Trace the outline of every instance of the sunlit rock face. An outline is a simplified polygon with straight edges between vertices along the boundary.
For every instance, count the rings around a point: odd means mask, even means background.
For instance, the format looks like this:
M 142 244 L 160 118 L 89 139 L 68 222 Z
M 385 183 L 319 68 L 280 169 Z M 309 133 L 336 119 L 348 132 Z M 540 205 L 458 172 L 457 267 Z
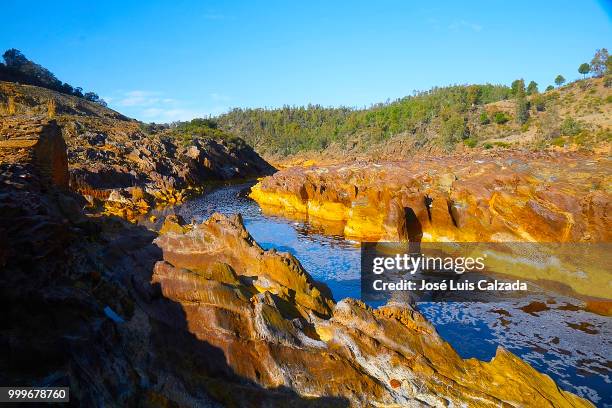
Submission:
M 526 152 L 482 153 L 468 157 L 449 156 L 398 162 L 362 163 L 305 168 L 289 168 L 263 179 L 253 187 L 250 196 L 268 213 L 276 213 L 295 218 L 306 217 L 314 224 L 328 226 L 327 230 L 364 241 L 481 242 L 581 242 L 588 243 L 609 242 L 612 238 L 612 222 L 610 214 L 612 162 L 605 156 L 577 153 Z M 608 283 L 611 277 L 609 268 L 586 261 L 577 269 L 547 268 L 525 262 L 518 267 L 505 261 L 509 254 L 516 262 L 525 255 L 510 250 L 499 254 L 500 262 L 492 258 L 489 263 L 497 268 L 500 273 L 541 281 L 560 282 L 566 291 L 582 295 L 608 299 L 612 298 Z
M 163 261 L 157 262 L 152 280 L 160 285 L 164 296 L 181 304 L 186 315 L 189 330 L 199 339 L 223 350 L 228 363 L 237 373 L 267 388 L 287 387 L 307 397 L 334 397 L 353 406 L 446 406 L 450 405 L 487 406 L 591 406 L 588 402 L 572 394 L 560 390 L 549 377 L 539 373 L 514 355 L 500 348 L 492 361 L 463 360 L 436 332 L 423 316 L 407 304 L 396 301 L 375 310 L 358 301 L 346 299 L 334 304 L 327 289 L 315 283 L 292 255 L 262 249 L 246 231 L 239 216 L 229 217 L 216 214 L 200 225 L 186 225 L 176 217 L 167 222 L 167 230 L 154 241 L 163 251 Z
M 409 238 L 426 241 L 458 241 L 481 242 L 510 241 L 565 242 L 606 242 L 612 238 L 610 214 L 610 181 L 612 165 L 607 157 L 575 153 L 515 152 L 502 155 L 487 155 L 468 157 L 421 158 L 405 162 L 363 163 L 306 168 L 288 168 L 264 179 L 252 189 L 251 197 L 264 207 L 275 206 L 287 213 L 307 213 L 310 218 L 344 222 L 343 232 L 346 236 L 372 240 Z

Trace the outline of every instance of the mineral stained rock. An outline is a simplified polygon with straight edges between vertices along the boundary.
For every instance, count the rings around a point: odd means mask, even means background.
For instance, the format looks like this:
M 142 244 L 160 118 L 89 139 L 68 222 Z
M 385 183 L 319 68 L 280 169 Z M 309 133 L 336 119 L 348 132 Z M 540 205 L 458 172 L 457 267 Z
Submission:
M 70 406 L 95 407 L 169 407 L 346 406 L 346 401 L 325 397 L 303 396 L 288 388 L 265 389 L 256 383 L 240 376 L 229 366 L 222 350 L 196 338 L 189 328 L 182 305 L 163 297 L 158 284 L 151 283 L 155 263 L 162 260 L 161 251 L 151 242 L 157 234 L 114 217 L 90 217 L 82 213 L 82 197 L 65 189 L 68 171 L 65 159 L 65 150 L 55 149 L 64 143 L 52 121 L 28 118 L 17 127 L 4 128 L 0 140 L 0 310 L 0 383 L 18 386 L 70 386 Z M 231 274 L 222 268 L 214 276 L 231 280 Z
M 197 338 L 223 350 L 230 367 L 240 375 L 268 388 L 287 387 L 304 396 L 337 397 L 353 406 L 514 406 L 562 407 L 591 406 L 587 401 L 559 389 L 549 377 L 540 373 L 511 353 L 501 348 L 490 362 L 461 358 L 420 313 L 407 304 L 395 301 L 373 310 L 357 300 L 347 299 L 334 303 L 326 289 L 316 284 L 295 258 L 288 254 L 263 250 L 246 231 L 239 216 L 228 217 L 215 213 L 206 222 L 183 229 L 170 229 L 154 241 L 163 252 L 163 260 L 156 264 L 152 282 L 160 284 L 164 296 L 181 304 L 188 322 L 188 328 Z
M 54 120 L 41 119 L 24 121 L 20 118 L 0 119 L 0 163 L 27 163 L 35 167 L 41 180 L 48 183 L 64 189 L 68 188 L 69 177 L 67 163 L 66 145 L 62 136 L 61 130 Z
M 252 189 L 251 197 L 265 208 L 279 210 L 286 214 L 306 214 L 314 220 L 341 223 L 344 235 L 365 240 L 394 240 L 488 242 L 507 241 L 556 242 L 609 242 L 612 238 L 612 224 L 610 216 L 612 163 L 607 155 L 591 155 L 576 153 L 531 152 L 526 151 L 463 157 L 459 156 L 434 157 L 402 162 L 362 163 L 306 168 L 297 167 L 286 169 L 264 179 Z
M 609 283 L 612 279 L 612 273 L 602 257 L 591 264 L 587 258 L 577 257 L 567 263 L 554 253 L 550 253 L 551 259 L 560 259 L 559 267 L 537 264 L 526 258 L 521 246 L 512 247 L 512 242 L 557 243 L 608 243 L 612 238 L 611 198 L 612 164 L 608 156 L 580 153 L 528 152 L 516 152 L 480 154 L 476 156 L 425 158 L 410 162 L 359 163 L 307 168 L 288 168 L 263 179 L 253 187 L 250 196 L 257 201 L 265 212 L 298 218 L 306 218 L 329 234 L 339 234 L 365 241 L 387 241 L 508 243 L 505 251 L 490 254 L 487 266 L 491 271 L 533 280 L 569 293 L 609 300 L 612 296 Z M 551 248 L 541 245 L 535 249 L 546 252 Z M 598 254 L 595 246 L 586 253 Z M 516 264 L 508 264 L 509 254 Z
M 587 401 L 557 388 L 554 382 L 502 348 L 491 362 L 461 359 L 419 313 L 403 303 L 392 303 L 375 311 L 354 300 L 333 301 L 326 287 L 315 282 L 292 256 L 261 249 L 248 234 L 239 217 L 214 216 L 200 225 L 187 225 L 178 217 L 170 217 L 162 234 L 153 241 L 155 233 L 115 218 L 85 216 L 80 209 L 80 196 L 65 190 L 67 169 L 53 122 L 40 121 L 2 133 L 0 150 L 0 306 L 2 310 L 0 330 L 0 383 L 27 386 L 69 386 L 73 406 L 211 407 L 226 406 L 257 407 L 264 406 L 331 407 L 384 405 L 389 406 L 528 406 L 549 407 L 591 406 Z

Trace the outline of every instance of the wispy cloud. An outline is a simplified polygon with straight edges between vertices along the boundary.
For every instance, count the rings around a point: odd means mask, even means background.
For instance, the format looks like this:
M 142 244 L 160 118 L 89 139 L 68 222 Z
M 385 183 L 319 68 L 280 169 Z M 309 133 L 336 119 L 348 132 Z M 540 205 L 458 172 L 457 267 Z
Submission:
M 205 116 L 200 111 L 180 108 L 147 108 L 142 110 L 142 120 L 160 123 L 165 123 L 169 122 L 190 120 L 196 117 Z
M 167 98 L 161 98 L 160 94 L 159 92 L 155 92 L 139 90 L 134 90 L 123 93 L 123 95 L 117 99 L 116 104 L 123 107 L 142 106 L 150 106 L 155 105 L 161 103 L 172 103 L 174 100 Z
M 217 115 L 227 111 L 229 107 L 225 104 L 231 99 L 229 96 L 216 92 L 210 93 L 207 98 L 195 104 L 189 101 L 172 98 L 165 95 L 161 92 L 144 90 L 131 90 L 129 91 L 117 91 L 114 95 L 108 96 L 105 99 L 109 104 L 125 114 L 146 122 L 166 123 L 169 122 L 190 120 L 197 117 L 205 117 L 211 115 Z
M 466 21 L 467 20 L 456 20 L 451 23 L 448 27 L 450 30 L 455 31 L 462 29 L 469 29 L 475 32 L 479 32 L 482 31 L 483 27 L 481 25 Z

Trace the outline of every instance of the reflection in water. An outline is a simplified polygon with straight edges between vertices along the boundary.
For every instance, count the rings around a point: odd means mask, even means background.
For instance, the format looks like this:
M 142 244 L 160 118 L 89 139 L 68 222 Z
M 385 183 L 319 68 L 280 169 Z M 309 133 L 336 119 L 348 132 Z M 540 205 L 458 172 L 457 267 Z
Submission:
M 558 295 L 534 295 L 527 299 L 495 303 L 421 303 L 418 308 L 436 327 L 441 336 L 450 343 L 463 358 L 474 357 L 486 361 L 492 358 L 498 345 L 505 347 L 557 381 L 560 386 L 591 400 L 600 406 L 612 406 L 611 384 L 612 380 L 612 319 L 586 312 L 580 308 L 578 300 Z M 307 220 L 293 221 L 268 212 L 263 213 L 255 202 L 246 197 L 244 192 L 251 184 L 242 184 L 222 188 L 174 209 L 187 220 L 204 221 L 214 212 L 229 214 L 242 213 L 246 227 L 257 242 L 266 249 L 273 248 L 292 253 L 315 279 L 325 282 L 330 288 L 336 300 L 347 297 L 360 298 L 360 248 L 358 242 L 346 240 L 328 225 L 311 224 Z

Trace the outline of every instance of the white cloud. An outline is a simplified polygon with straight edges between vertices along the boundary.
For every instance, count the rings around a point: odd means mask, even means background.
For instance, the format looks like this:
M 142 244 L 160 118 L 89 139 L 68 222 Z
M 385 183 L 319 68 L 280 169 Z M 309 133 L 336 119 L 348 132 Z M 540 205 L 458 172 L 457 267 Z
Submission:
M 455 31 L 461 29 L 470 29 L 475 32 L 480 32 L 483 28 L 481 25 L 469 22 L 465 20 L 456 20 L 451 23 L 448 28 L 451 30 Z
M 190 120 L 197 117 L 208 116 L 197 110 L 177 108 L 166 109 L 160 108 L 147 108 L 142 111 L 142 117 L 147 121 L 159 123 L 165 123 L 177 121 L 183 121 Z
M 122 96 L 117 100 L 116 104 L 120 106 L 126 107 L 139 106 L 151 106 L 159 103 L 160 101 L 159 93 L 155 92 L 146 91 L 140 90 L 134 90 L 132 91 L 124 92 Z
M 118 91 L 112 96 L 105 98 L 107 102 L 121 112 L 127 115 L 146 122 L 166 123 L 170 122 L 190 120 L 197 117 L 206 117 L 210 115 L 217 115 L 225 112 L 229 109 L 225 102 L 229 101 L 232 98 L 220 93 L 209 93 L 209 105 L 204 100 L 204 104 L 195 104 L 188 101 L 167 97 L 162 92 L 141 90 L 133 90 L 129 91 Z

